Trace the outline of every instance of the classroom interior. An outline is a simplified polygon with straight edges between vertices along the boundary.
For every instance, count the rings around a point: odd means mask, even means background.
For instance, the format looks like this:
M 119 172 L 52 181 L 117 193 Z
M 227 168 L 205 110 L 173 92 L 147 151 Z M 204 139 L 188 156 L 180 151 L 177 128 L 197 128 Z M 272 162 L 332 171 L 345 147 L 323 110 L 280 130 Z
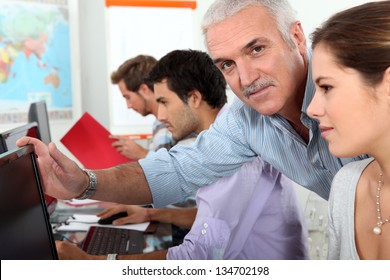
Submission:
M 176 1 L 187 3 L 188 7 L 164 7 L 154 4 L 159 1 L 144 1 L 143 5 L 136 1 L 92 0 L 24 0 L 17 2 L 31 10 L 53 6 L 60 7 L 69 37 L 67 49 L 69 53 L 70 76 L 60 81 L 69 83 L 67 89 L 68 101 L 59 101 L 55 103 L 51 92 L 47 93 L 37 92 L 31 94 L 23 92 L 22 98 L 13 103 L 12 96 L 2 94 L 1 88 L 6 82 L 0 78 L 0 133 L 24 125 L 28 122 L 28 111 L 31 103 L 45 99 L 48 111 L 51 138 L 67 156 L 79 163 L 78 159 L 59 141 L 86 111 L 113 134 L 150 134 L 154 116 L 142 117 L 132 110 L 128 110 L 116 85 L 111 84 L 110 75 L 125 59 L 141 54 L 153 55 L 158 59 L 168 52 L 177 48 L 206 50 L 200 28 L 202 17 L 213 0 L 191 1 Z M 325 259 L 327 251 L 327 203 L 317 195 L 297 185 L 296 188 L 300 203 L 304 211 L 309 233 L 309 251 L 311 259 Z M 325 1 L 289 0 L 298 14 L 307 37 L 323 20 L 336 11 L 368 1 L 355 0 L 349 1 Z M 6 44 L 0 39 L 0 52 L 5 53 Z M 234 95 L 228 88 L 228 103 L 232 102 Z M 2 1 L 0 5 L 11 5 L 10 1 Z M 6 14 L 0 14 L 0 25 Z M 153 5 L 145 5 L 149 2 L 154 2 Z M 42 55 L 41 61 L 46 63 Z

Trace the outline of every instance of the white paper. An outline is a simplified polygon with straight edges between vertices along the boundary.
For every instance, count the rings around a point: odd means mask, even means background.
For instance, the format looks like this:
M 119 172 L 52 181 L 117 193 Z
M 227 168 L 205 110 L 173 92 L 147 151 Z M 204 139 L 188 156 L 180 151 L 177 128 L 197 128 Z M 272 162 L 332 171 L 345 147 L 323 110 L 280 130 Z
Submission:
M 65 203 L 66 203 L 73 206 L 80 206 L 92 204 L 96 204 L 100 202 L 101 201 L 89 199 L 82 200 L 72 199 L 70 200 L 66 200 Z
M 98 224 L 99 217 L 95 215 L 75 214 L 67 219 L 67 221 L 57 228 L 57 231 L 88 231 L 91 226 L 108 227 L 112 227 L 126 229 L 130 229 L 140 231 L 145 231 L 147 227 L 151 224 L 148 222 L 136 224 L 132 224 L 120 225 L 116 226 L 111 224 L 109 225 L 104 225 Z

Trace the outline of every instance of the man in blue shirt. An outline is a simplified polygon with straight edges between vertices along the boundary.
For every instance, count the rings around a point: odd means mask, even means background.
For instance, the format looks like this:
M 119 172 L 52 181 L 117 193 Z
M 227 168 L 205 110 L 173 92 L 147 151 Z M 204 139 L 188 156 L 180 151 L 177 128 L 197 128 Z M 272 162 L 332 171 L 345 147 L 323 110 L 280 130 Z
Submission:
M 314 86 L 311 78 L 310 65 L 310 56 L 301 24 L 295 17 L 294 11 L 286 0 L 265 1 L 261 0 L 216 0 L 204 17 L 203 30 L 209 52 L 214 62 L 224 75 L 227 82 L 239 100 L 206 131 L 201 133 L 193 145 L 185 147 L 175 147 L 169 151 L 161 149 L 154 155 L 137 163 L 129 163 L 110 169 L 85 172 L 67 158 L 52 144 L 47 147 L 35 139 L 23 138 L 17 145 L 31 143 L 35 144 L 47 194 L 64 199 L 77 198 L 91 198 L 129 204 L 153 203 L 158 207 L 181 201 L 200 187 L 211 184 L 221 177 L 232 175 L 239 167 L 258 156 L 265 161 L 302 186 L 315 192 L 323 198 L 328 199 L 331 182 L 334 175 L 344 164 L 361 158 L 347 159 L 339 159 L 330 154 L 325 140 L 321 138 L 321 131 L 317 121 L 307 116 L 306 109 L 314 94 Z
M 114 221 L 116 225 L 126 223 L 134 223 L 153 221 L 172 223 L 185 228 L 191 228 L 183 243 L 165 250 L 139 255 L 120 255 L 116 259 L 167 259 L 171 260 L 186 259 L 307 259 L 307 233 L 301 208 L 296 197 L 293 183 L 267 163 L 257 157 L 242 166 L 238 171 L 231 176 L 222 178 L 213 184 L 202 188 L 196 194 L 197 208 L 187 209 L 147 208 L 136 206 L 119 205 L 111 209 L 106 209 L 100 218 L 105 218 L 117 213 L 126 211 L 128 216 Z M 181 141 L 191 135 L 196 135 L 209 128 L 216 118 L 222 117 L 227 108 L 226 83 L 222 75 L 205 52 L 191 50 L 177 50 L 169 53 L 161 59 L 151 71 L 150 78 L 154 85 L 155 94 L 158 104 L 158 119 L 167 125 L 178 145 L 189 145 Z M 80 249 L 68 243 L 57 243 L 58 252 L 60 259 L 104 259 L 113 257 L 88 255 Z

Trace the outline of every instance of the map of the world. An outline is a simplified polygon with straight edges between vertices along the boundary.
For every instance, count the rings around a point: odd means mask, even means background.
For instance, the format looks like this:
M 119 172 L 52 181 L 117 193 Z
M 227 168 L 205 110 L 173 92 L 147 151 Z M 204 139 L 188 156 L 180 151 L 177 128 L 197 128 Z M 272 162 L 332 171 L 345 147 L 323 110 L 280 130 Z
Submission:
M 71 113 L 72 101 L 71 67 L 70 62 L 70 37 L 67 5 L 45 4 L 29 1 L 0 1 L 0 123 L 24 121 L 23 117 L 30 103 L 42 99 L 46 100 L 49 109 L 65 114 L 57 118 L 68 118 Z

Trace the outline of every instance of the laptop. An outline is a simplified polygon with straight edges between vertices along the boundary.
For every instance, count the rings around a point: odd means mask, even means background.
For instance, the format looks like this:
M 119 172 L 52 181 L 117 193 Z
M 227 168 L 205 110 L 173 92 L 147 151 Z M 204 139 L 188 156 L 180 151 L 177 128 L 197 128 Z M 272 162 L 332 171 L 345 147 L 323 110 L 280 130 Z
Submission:
M 58 258 L 53 232 L 43 190 L 43 186 L 33 145 L 28 145 L 21 148 L 14 149 L 0 155 L 0 260 L 53 260 Z M 126 229 L 99 227 L 91 227 L 81 248 L 92 255 L 113 253 L 124 254 L 142 253 L 144 246 L 144 237 L 143 232 Z
M 49 217 L 43 192 L 43 188 L 33 145 L 27 145 L 25 147 L 14 149 L 0 155 L 0 260 L 53 260 L 58 258 Z
M 17 148 L 16 143 L 16 141 L 20 138 L 24 136 L 28 136 L 36 138 L 40 139 L 39 138 L 38 125 L 36 122 L 32 122 L 14 128 L 6 131 L 0 132 L 0 153 L 3 153 L 13 149 Z
M 82 249 L 89 254 L 94 255 L 103 255 L 110 254 L 114 253 L 122 255 L 133 254 L 142 254 L 144 247 L 144 233 L 140 231 L 110 227 L 91 226 L 88 231 L 83 243 L 81 246 Z
M 40 139 L 41 140 L 39 131 L 39 127 L 37 122 L 30 122 L 28 123 L 9 130 L 0 133 L 0 153 L 6 152 L 10 150 L 18 148 L 16 145 L 17 140 L 24 136 L 28 136 Z M 49 214 L 53 213 L 55 209 L 57 204 L 57 200 L 56 198 L 45 195 L 45 198 Z

